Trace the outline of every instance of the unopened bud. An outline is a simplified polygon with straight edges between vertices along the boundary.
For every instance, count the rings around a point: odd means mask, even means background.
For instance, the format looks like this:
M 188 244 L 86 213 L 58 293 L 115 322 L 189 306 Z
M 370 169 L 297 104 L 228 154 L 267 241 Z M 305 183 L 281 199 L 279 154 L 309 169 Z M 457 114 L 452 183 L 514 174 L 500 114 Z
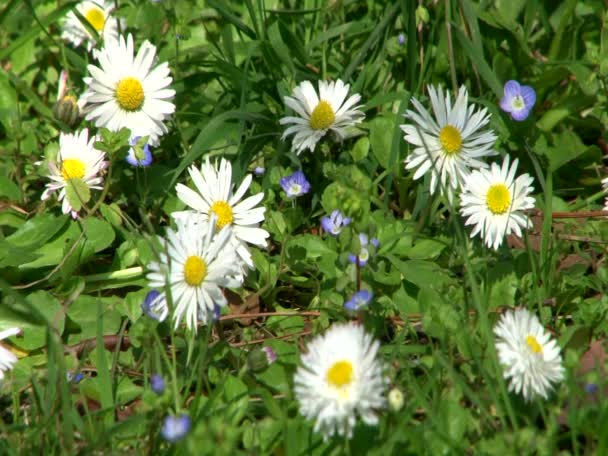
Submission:
M 255 373 L 259 373 L 263 371 L 271 364 L 276 360 L 276 354 L 273 349 L 269 347 L 265 347 L 261 349 L 256 349 L 249 352 L 247 359 L 247 363 L 250 370 Z
M 402 394 L 401 390 L 395 387 L 391 389 L 388 395 L 388 400 L 390 408 L 395 412 L 400 411 L 403 406 L 404 400 L 403 394 Z
M 67 125 L 71 127 L 75 126 L 79 121 L 79 117 L 80 113 L 76 98 L 71 95 L 67 95 L 58 100 L 53 109 L 54 117 Z

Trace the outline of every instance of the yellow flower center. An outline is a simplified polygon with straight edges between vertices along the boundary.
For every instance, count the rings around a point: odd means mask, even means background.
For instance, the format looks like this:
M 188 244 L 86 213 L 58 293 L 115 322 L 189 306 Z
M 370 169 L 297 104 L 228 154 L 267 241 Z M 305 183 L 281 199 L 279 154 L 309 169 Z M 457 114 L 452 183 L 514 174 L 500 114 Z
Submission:
M 219 230 L 223 228 L 224 226 L 232 224 L 234 218 L 232 209 L 230 205 L 225 201 L 220 200 L 213 203 L 213 204 L 209 210 L 217 215 L 216 228 Z
M 138 79 L 131 77 L 126 77 L 118 82 L 115 92 L 115 96 L 118 103 L 121 108 L 127 111 L 136 111 L 140 109 L 144 101 L 144 93 L 142 85 Z
M 526 338 L 526 342 L 530 349 L 536 354 L 542 354 L 543 350 L 541 345 L 538 342 L 534 335 L 528 335 Z
M 100 9 L 96 7 L 92 7 L 83 15 L 90 24 L 97 32 L 101 32 L 103 30 L 105 23 L 105 17 L 104 12 Z
M 460 133 L 458 129 L 449 124 L 444 126 L 441 130 L 439 134 L 439 139 L 445 153 L 449 155 L 457 154 L 461 150 L 462 142 L 462 138 Z
M 335 363 L 328 369 L 326 376 L 327 382 L 332 386 L 336 388 L 341 388 L 348 385 L 352 382 L 353 378 L 353 369 L 352 365 L 349 361 L 343 360 Z
M 203 259 L 198 256 L 189 256 L 186 261 L 184 265 L 184 275 L 186 283 L 192 287 L 196 287 L 200 285 L 204 280 L 207 274 L 207 265 Z
M 77 159 L 63 159 L 61 166 L 61 174 L 64 180 L 67 181 L 73 178 L 83 178 L 85 174 L 85 164 L 81 160 Z
M 486 197 L 486 204 L 488 208 L 493 214 L 498 215 L 504 214 L 509 209 L 511 202 L 511 198 L 510 193 L 507 187 L 503 184 L 492 184 L 488 190 Z
M 328 102 L 321 99 L 311 114 L 310 119 L 310 127 L 314 130 L 324 130 L 330 127 L 334 123 L 335 119 L 335 114 L 332 107 Z

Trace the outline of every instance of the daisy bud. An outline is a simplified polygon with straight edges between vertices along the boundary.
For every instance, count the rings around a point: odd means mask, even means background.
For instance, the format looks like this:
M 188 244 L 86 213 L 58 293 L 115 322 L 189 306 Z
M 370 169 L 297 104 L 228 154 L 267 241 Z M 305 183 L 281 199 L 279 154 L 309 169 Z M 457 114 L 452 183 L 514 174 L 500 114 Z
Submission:
M 249 368 L 252 372 L 257 373 L 263 372 L 266 368 L 276 360 L 277 356 L 273 349 L 269 347 L 264 347 L 264 348 L 251 351 L 248 355 L 247 359 L 247 363 Z
M 57 102 L 53 108 L 53 113 L 56 119 L 64 123 L 70 127 L 74 127 L 79 121 L 79 115 L 80 113 L 76 98 L 71 95 L 66 95 L 57 101 Z
M 395 387 L 390 390 L 388 396 L 388 400 L 389 406 L 392 411 L 396 412 L 400 411 L 403 406 L 404 400 L 403 394 L 400 389 Z

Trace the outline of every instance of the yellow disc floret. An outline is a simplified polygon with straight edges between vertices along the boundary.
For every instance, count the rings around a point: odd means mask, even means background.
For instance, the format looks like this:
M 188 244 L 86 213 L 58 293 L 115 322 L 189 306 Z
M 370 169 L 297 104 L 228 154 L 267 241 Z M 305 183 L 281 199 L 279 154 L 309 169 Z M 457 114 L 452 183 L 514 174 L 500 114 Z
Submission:
M 201 257 L 197 256 L 189 256 L 186 261 L 184 265 L 184 278 L 187 284 L 193 287 L 199 286 L 204 280 L 207 274 L 207 265 Z
M 328 370 L 326 375 L 326 379 L 328 383 L 332 386 L 336 388 L 341 388 L 349 385 L 353 380 L 353 367 L 350 362 L 345 360 L 341 360 L 333 364 Z
M 526 342 L 530 349 L 536 354 L 542 354 L 543 350 L 541 345 L 539 343 L 535 336 L 529 334 L 526 338 Z
M 487 207 L 493 214 L 498 215 L 505 214 L 503 213 L 507 212 L 511 204 L 511 196 L 508 188 L 503 184 L 492 184 L 488 190 L 486 197 L 486 203 Z
M 144 101 L 144 91 L 141 83 L 138 79 L 131 77 L 126 77 L 118 82 L 115 92 L 115 97 L 117 102 L 121 108 L 127 111 L 136 111 L 140 109 Z
M 85 164 L 81 160 L 77 159 L 64 159 L 61 164 L 61 174 L 64 180 L 67 181 L 73 178 L 83 178 L 85 174 Z
M 314 130 L 324 130 L 329 128 L 334 123 L 335 119 L 335 114 L 332 107 L 329 102 L 321 99 L 312 112 L 310 118 L 310 127 Z
M 104 12 L 100 9 L 96 7 L 91 7 L 84 15 L 85 18 L 89 23 L 97 32 L 101 32 L 103 30 L 105 23 L 105 16 Z
M 461 150 L 462 144 L 462 138 L 460 133 L 458 129 L 453 126 L 448 124 L 446 125 L 440 130 L 439 137 L 440 142 L 445 153 L 449 155 L 457 154 Z
M 227 225 L 231 225 L 234 219 L 233 211 L 230 205 L 225 201 L 221 200 L 213 203 L 209 210 L 217 215 L 216 227 L 219 231 L 222 228 Z

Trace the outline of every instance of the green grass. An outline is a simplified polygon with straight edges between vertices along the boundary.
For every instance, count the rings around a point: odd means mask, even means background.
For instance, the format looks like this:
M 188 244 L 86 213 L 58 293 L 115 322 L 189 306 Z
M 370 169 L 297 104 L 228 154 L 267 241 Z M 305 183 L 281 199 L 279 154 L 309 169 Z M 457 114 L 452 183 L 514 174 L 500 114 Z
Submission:
M 602 1 L 541 1 L 289 1 L 117 0 L 117 13 L 138 46 L 147 39 L 158 48 L 159 62 L 170 62 L 176 109 L 149 168 L 134 169 L 125 162 L 128 133 L 99 132 L 111 162 L 102 191 L 73 195 L 85 204 L 78 220 L 63 215 L 55 197 L 41 202 L 47 167 L 35 164 L 57 155 L 59 133 L 73 131 L 53 113 L 61 69 L 69 72 L 69 93 L 80 96 L 93 55 L 61 39 L 62 19 L 77 2 L 10 1 L 0 4 L 0 328 L 21 327 L 24 335 L 5 341 L 20 359 L 1 384 L 0 445 L 1 454 L 511 454 L 605 454 L 608 444 L 602 433 L 608 412 L 603 396 L 606 384 L 602 344 L 606 334 L 608 271 L 605 262 L 608 228 L 601 214 L 607 137 L 608 18 Z M 231 159 L 236 183 L 259 166 L 266 168 L 264 176 L 255 176 L 249 194 L 264 191 L 265 227 L 271 235 L 268 249 L 253 249 L 254 267 L 217 324 L 199 327 L 197 334 L 145 317 L 140 306 L 149 290 L 145 272 L 162 247 L 158 239 L 172 223 L 171 213 L 185 208 L 174 192 L 176 183 L 189 184 L 187 169 L 207 157 Z M 400 128 L 413 96 L 427 106 L 428 83 L 452 90 L 466 84 L 473 102 L 489 110 L 498 153 L 520 159 L 518 172 L 534 177 L 535 223 L 522 240 L 489 251 L 478 237 L 471 239 L 455 204 L 429 192 L 429 177 L 414 181 L 402 162 L 411 151 Z M 351 442 L 336 438 L 326 442 L 298 412 L 292 378 L 307 340 L 337 322 L 351 319 L 342 306 L 360 284 L 374 291 L 374 302 L 358 317 L 382 344 L 380 355 L 392 385 L 405 394 L 402 410 L 382 409 L 378 427 L 358 425 Z M 508 391 L 496 354 L 492 329 L 504 309 L 521 306 L 536 313 L 561 346 L 567 376 L 547 400 L 526 401 Z M 283 101 L 301 81 L 344 79 L 362 98 L 365 119 L 342 144 L 325 138 L 313 152 L 293 153 L 278 120 L 288 113 Z M 538 98 L 528 120 L 516 123 L 498 107 L 504 83 L 511 78 L 534 87 Z M 188 436 L 174 445 L 159 434 L 165 415 L 187 412 L 193 422 Z M 292 202 L 286 199 L 278 180 L 300 168 L 312 184 L 311 193 Z M 380 248 L 360 272 L 347 259 L 357 247 L 359 231 L 379 238 Z M 320 218 L 340 207 L 354 222 L 337 238 L 319 234 Z M 247 363 L 254 348 L 272 346 L 279 360 L 261 372 L 252 372 Z M 152 373 L 162 373 L 167 386 L 163 396 L 154 395 L 148 382 Z M 75 385 L 65 373 L 83 372 L 85 380 Z M 74 129 L 99 130 L 82 118 Z M 595 394 L 585 392 L 587 382 L 599 385 Z

